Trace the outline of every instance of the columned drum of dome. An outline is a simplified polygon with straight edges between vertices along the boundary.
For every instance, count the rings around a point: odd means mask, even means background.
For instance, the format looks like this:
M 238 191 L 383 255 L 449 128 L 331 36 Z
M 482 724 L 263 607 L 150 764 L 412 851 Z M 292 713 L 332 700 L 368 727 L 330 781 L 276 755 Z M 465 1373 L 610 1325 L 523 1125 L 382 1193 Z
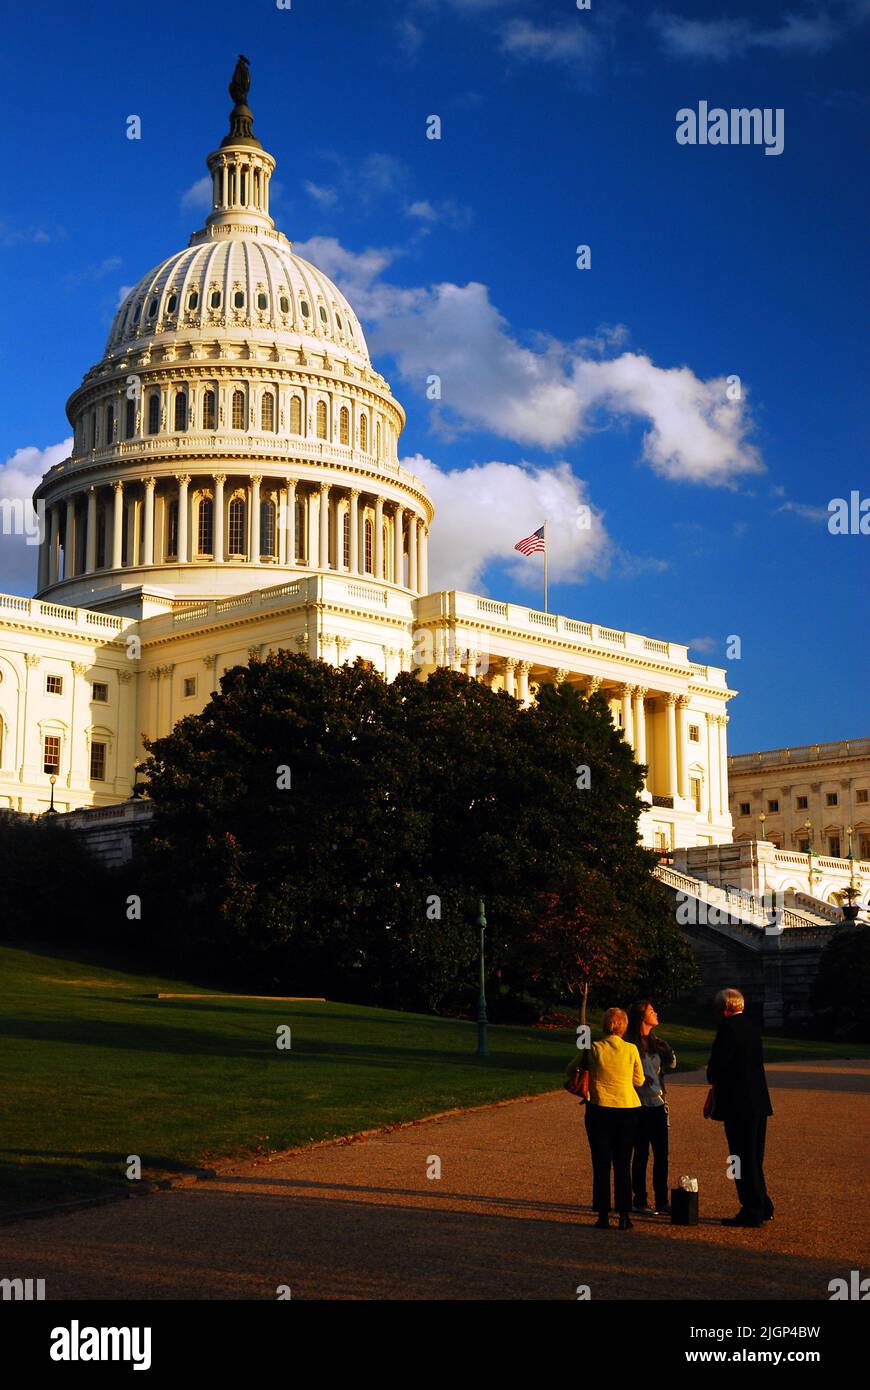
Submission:
M 327 276 L 296 253 L 269 213 L 269 189 L 276 162 L 255 137 L 247 101 L 247 65 L 241 58 L 229 89 L 234 101 L 229 133 L 206 160 L 212 179 L 212 210 L 187 247 L 157 265 L 127 294 L 115 317 L 103 356 L 66 404 L 74 435 L 72 455 L 47 473 L 34 495 L 46 508 L 47 521 L 39 568 L 39 594 L 73 605 L 103 606 L 120 592 L 147 586 L 181 599 L 219 597 L 318 571 L 367 576 L 415 594 L 426 584 L 428 532 L 434 509 L 421 481 L 398 464 L 398 442 L 406 417 L 385 379 L 373 368 L 361 325 L 350 304 Z M 344 543 L 347 516 L 355 533 Z

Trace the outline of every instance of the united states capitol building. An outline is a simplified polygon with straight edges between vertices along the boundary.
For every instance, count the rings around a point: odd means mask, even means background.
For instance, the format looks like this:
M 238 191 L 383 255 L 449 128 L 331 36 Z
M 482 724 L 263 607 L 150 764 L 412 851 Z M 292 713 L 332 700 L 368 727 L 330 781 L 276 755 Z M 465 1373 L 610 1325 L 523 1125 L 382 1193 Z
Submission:
M 648 773 L 640 828 L 644 842 L 662 849 L 730 843 L 726 709 L 732 695 L 723 670 L 689 661 L 686 646 L 463 592 L 430 589 L 428 543 L 435 511 L 423 483 L 398 462 L 405 411 L 371 361 L 361 323 L 342 293 L 277 230 L 268 208 L 275 161 L 253 134 L 245 66 L 233 76 L 230 132 L 208 158 L 213 209 L 186 248 L 164 259 L 127 294 L 115 317 L 104 352 L 67 402 L 75 439 L 71 456 L 46 473 L 33 497 L 43 522 L 36 597 L 0 596 L 0 807 L 34 813 L 56 809 L 109 806 L 130 797 L 145 738 L 165 736 L 180 717 L 202 710 L 226 669 L 283 647 L 337 664 L 362 658 L 386 677 L 448 665 L 528 703 L 540 683 L 559 679 L 601 694 Z

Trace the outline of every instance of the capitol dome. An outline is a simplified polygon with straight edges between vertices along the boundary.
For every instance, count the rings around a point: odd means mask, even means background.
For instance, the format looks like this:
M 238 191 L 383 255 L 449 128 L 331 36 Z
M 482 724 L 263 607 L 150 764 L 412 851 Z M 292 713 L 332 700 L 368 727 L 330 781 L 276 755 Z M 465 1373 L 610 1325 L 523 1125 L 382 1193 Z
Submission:
M 406 418 L 385 379 L 373 368 L 361 324 L 345 297 L 325 274 L 297 253 L 269 214 L 269 187 L 276 162 L 253 134 L 247 62 L 240 58 L 229 89 L 234 102 L 228 135 L 206 159 L 212 182 L 212 210 L 187 247 L 164 260 L 128 291 L 115 316 L 103 355 L 66 403 L 74 438 L 72 455 L 47 473 L 33 496 L 46 515 L 46 544 L 40 548 L 39 596 L 57 595 L 64 604 L 124 609 L 124 595 L 147 587 L 179 600 L 219 598 L 320 570 L 365 577 L 413 594 L 427 592 L 427 537 L 434 510 L 422 483 L 398 463 L 398 440 Z

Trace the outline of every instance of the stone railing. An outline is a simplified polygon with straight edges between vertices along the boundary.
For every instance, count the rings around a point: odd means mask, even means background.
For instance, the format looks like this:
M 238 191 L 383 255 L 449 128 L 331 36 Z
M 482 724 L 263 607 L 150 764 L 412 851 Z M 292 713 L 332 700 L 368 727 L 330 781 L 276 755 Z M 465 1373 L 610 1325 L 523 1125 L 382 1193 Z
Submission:
M 720 690 L 727 690 L 725 669 L 689 663 L 687 646 L 603 626 L 458 591 L 446 591 L 450 612 L 442 605 L 439 616 L 450 616 L 458 622 L 473 624 L 484 619 L 502 619 L 505 626 L 514 627 L 527 636 L 529 627 L 545 628 L 549 634 L 594 646 L 617 647 L 624 656 L 636 655 L 647 661 L 652 655 L 680 668 L 681 674 L 690 671 L 693 677 Z M 425 622 L 429 614 L 424 602 L 420 608 L 420 621 Z
M 243 433 L 233 436 L 222 430 L 171 433 L 120 441 L 75 453 L 51 470 L 52 475 L 60 476 L 85 466 L 102 463 L 122 464 L 128 460 L 144 463 L 166 457 L 168 461 L 193 455 L 204 456 L 209 460 L 237 460 L 236 469 L 244 473 L 248 457 L 258 460 L 276 456 L 282 460 L 296 459 L 384 473 L 401 480 L 412 481 L 420 486 L 419 481 L 396 460 L 363 452 L 348 445 L 335 444 L 330 441 L 267 433 Z
M 772 765 L 834 760 L 846 757 L 866 756 L 870 755 L 870 738 L 859 739 L 783 748 L 729 756 L 730 770 L 754 769 Z
M 713 885 L 703 880 L 696 879 L 664 864 L 657 864 L 653 871 L 654 875 L 669 886 L 728 913 L 730 917 L 738 918 L 738 922 L 728 925 L 748 924 L 760 931 L 771 927 L 770 917 L 762 901 L 746 890 Z M 817 925 L 799 912 L 788 908 L 776 910 L 776 926 L 806 929 Z
M 257 612 L 282 604 L 293 607 L 310 603 L 346 603 L 351 599 L 356 607 L 361 603 L 381 612 L 390 611 L 410 621 L 413 596 L 382 583 L 339 575 L 315 574 L 308 577 L 221 599 L 197 604 L 190 604 L 177 610 L 168 619 L 161 616 L 146 620 L 148 635 L 155 635 L 165 629 L 209 624 L 228 615 Z
M 59 623 L 84 631 L 108 633 L 118 632 L 128 624 L 130 620 L 82 608 L 62 605 L 36 599 L 4 594 L 0 594 L 0 615 L 4 611 L 25 615 L 33 619 L 42 619 L 53 626 Z

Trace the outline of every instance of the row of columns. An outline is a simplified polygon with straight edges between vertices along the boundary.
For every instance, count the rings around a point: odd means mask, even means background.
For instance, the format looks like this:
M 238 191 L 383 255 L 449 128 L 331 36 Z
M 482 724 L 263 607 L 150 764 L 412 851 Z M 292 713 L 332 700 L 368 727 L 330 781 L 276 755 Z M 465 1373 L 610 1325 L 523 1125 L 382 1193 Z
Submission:
M 423 517 L 411 509 L 360 490 L 331 484 L 303 485 L 307 507 L 301 516 L 308 535 L 297 535 L 297 481 L 289 480 L 267 494 L 276 506 L 275 561 L 293 568 L 300 553 L 311 568 L 366 575 L 385 582 L 390 568 L 384 545 L 384 521 L 392 518 L 392 582 L 405 588 L 404 557 L 408 555 L 407 586 L 414 592 L 428 592 L 428 528 Z M 212 551 L 202 559 L 226 563 L 227 474 L 217 473 L 204 478 L 176 475 L 177 493 L 163 494 L 164 503 L 178 502 L 176 555 L 166 555 L 166 546 L 158 547 L 155 526 L 156 478 L 138 479 L 135 493 L 122 480 L 112 483 L 112 506 L 106 510 L 103 567 L 114 569 L 135 565 L 154 566 L 157 548 L 163 552 L 158 563 L 189 564 L 196 556 L 197 513 L 190 503 L 212 497 Z M 98 488 L 87 489 L 84 569 L 77 568 L 78 493 L 49 506 L 39 557 L 39 590 L 60 581 L 62 551 L 64 580 L 97 569 Z M 257 566 L 261 561 L 261 476 L 254 475 L 245 480 L 247 562 Z M 371 567 L 366 568 L 366 519 L 372 523 Z M 348 515 L 349 553 L 345 563 L 344 544 L 344 518 Z M 124 510 L 127 506 L 127 555 L 124 551 Z M 139 545 L 139 506 L 143 509 L 141 552 Z M 168 524 L 164 519 L 163 531 L 168 541 Z M 365 497 L 372 497 L 366 515 Z M 198 490 L 191 496 L 192 481 Z

